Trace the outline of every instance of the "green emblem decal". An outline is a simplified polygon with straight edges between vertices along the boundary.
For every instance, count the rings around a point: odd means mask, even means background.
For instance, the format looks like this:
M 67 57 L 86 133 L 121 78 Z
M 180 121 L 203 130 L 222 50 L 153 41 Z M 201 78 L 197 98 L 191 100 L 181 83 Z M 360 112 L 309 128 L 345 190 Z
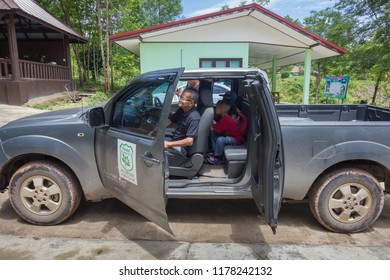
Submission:
M 121 144 L 120 147 L 120 163 L 123 168 L 127 171 L 132 171 L 134 166 L 133 163 L 133 151 L 132 147 L 126 144 Z
M 136 153 L 136 144 L 128 142 L 118 139 L 117 152 L 117 164 L 119 173 L 119 177 L 128 181 L 133 184 L 137 185 L 137 174 L 136 157 L 135 159 Z

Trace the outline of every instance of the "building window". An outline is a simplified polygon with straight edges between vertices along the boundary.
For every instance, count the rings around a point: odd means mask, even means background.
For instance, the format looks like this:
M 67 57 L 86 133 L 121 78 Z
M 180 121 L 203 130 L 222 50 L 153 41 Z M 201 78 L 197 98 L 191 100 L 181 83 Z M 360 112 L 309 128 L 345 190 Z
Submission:
M 213 68 L 211 67 L 219 68 L 223 68 L 228 67 L 235 68 L 242 67 L 243 62 L 243 58 L 200 58 L 199 61 L 199 67 L 202 68 Z

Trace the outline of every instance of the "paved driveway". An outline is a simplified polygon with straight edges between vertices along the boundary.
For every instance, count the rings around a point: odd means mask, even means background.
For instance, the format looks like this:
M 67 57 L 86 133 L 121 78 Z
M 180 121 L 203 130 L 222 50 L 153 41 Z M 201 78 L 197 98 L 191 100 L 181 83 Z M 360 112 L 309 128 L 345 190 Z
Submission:
M 45 111 L 33 109 L 33 108 L 15 106 L 0 104 L 0 126 L 2 126 L 7 123 L 13 120 L 31 115 L 39 113 L 46 112 Z

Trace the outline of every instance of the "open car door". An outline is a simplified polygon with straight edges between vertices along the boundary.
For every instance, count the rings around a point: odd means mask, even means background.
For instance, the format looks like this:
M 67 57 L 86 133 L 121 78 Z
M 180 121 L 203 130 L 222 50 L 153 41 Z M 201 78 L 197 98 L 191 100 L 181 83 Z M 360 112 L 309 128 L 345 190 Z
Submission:
M 267 222 L 275 235 L 278 221 L 278 215 L 281 204 L 284 181 L 284 160 L 282 136 L 280 125 L 275 106 L 266 80 L 261 72 L 256 71 L 248 74 L 244 82 L 246 94 L 249 100 L 250 105 L 251 117 L 250 124 L 252 133 L 249 146 L 250 162 L 252 177 L 252 181 L 251 188 L 253 197 L 260 212 L 264 214 Z
M 165 180 L 168 176 L 164 150 L 165 128 L 169 113 L 173 96 L 178 82 L 185 68 L 181 68 L 147 73 L 137 77 L 122 89 L 105 107 L 106 126 L 96 129 L 95 150 L 99 172 L 104 185 L 110 192 L 123 202 L 148 219 L 152 221 L 170 233 L 172 232 L 169 226 L 166 211 L 166 203 Z

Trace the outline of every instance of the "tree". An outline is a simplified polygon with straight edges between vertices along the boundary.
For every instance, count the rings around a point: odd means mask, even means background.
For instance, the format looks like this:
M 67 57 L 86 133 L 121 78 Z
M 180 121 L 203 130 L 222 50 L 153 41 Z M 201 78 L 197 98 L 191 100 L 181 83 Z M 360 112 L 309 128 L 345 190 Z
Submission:
M 143 0 L 141 3 L 142 20 L 144 21 L 147 26 L 152 26 L 173 21 L 179 18 L 180 15 L 182 14 L 183 8 L 181 4 L 181 0 Z
M 251 3 L 256 3 L 262 6 L 266 6 L 265 5 L 269 4 L 270 0 L 252 0 L 250 1 L 241 1 L 238 6 L 244 6 Z M 230 6 L 227 4 L 226 4 L 221 7 L 221 10 L 225 10 L 230 9 Z
M 139 72 L 139 59 L 131 53 L 122 50 L 121 48 L 109 41 L 109 35 L 116 33 L 134 30 L 175 20 L 179 18 L 182 12 L 181 0 L 35 0 L 50 12 L 89 40 L 89 44 L 72 44 L 72 59 L 77 62 L 77 72 L 81 88 L 84 81 L 88 80 L 92 77 L 96 83 L 100 82 L 99 77 L 103 76 L 103 80 L 104 90 L 107 92 L 112 91 L 115 79 L 114 74 L 130 79 Z
M 355 29 L 355 34 L 360 43 L 371 39 L 375 39 L 379 42 L 385 44 L 388 48 L 390 40 L 390 2 L 387 0 L 339 0 L 335 7 L 344 11 L 344 16 L 353 17 L 359 22 Z
M 372 103 L 375 103 L 379 86 L 382 78 L 388 76 L 390 71 L 389 53 L 390 43 L 390 2 L 387 0 L 339 0 L 335 7 L 344 11 L 344 17 L 354 18 L 358 23 L 353 30 L 355 37 L 361 45 L 358 45 L 353 54 L 352 66 L 358 69 L 370 69 L 372 75 L 376 82 L 372 100 Z
M 285 18 L 286 19 L 298 25 L 298 26 L 302 26 L 302 24 L 299 19 L 294 19 L 288 15 L 286 15 Z
M 353 30 L 356 24 L 355 20 L 344 16 L 341 12 L 332 8 L 327 8 L 320 11 L 312 11 L 309 16 L 304 18 L 304 27 L 316 34 L 344 48 L 348 48 L 354 45 L 354 34 Z M 320 83 L 325 75 L 342 75 L 349 70 L 347 70 L 347 57 L 337 57 L 313 61 L 313 65 L 316 72 L 316 80 L 315 84 L 316 100 L 318 95 Z
M 384 45 L 374 41 L 367 41 L 363 43 L 358 45 L 352 49 L 350 54 L 351 64 L 351 68 L 358 72 L 367 73 L 371 74 L 371 78 L 375 79 L 375 86 L 373 95 L 372 99 L 372 103 L 375 104 L 380 83 L 383 78 L 389 75 L 390 69 L 390 56 L 388 50 L 382 46 Z M 388 81 L 388 76 L 386 80 Z

